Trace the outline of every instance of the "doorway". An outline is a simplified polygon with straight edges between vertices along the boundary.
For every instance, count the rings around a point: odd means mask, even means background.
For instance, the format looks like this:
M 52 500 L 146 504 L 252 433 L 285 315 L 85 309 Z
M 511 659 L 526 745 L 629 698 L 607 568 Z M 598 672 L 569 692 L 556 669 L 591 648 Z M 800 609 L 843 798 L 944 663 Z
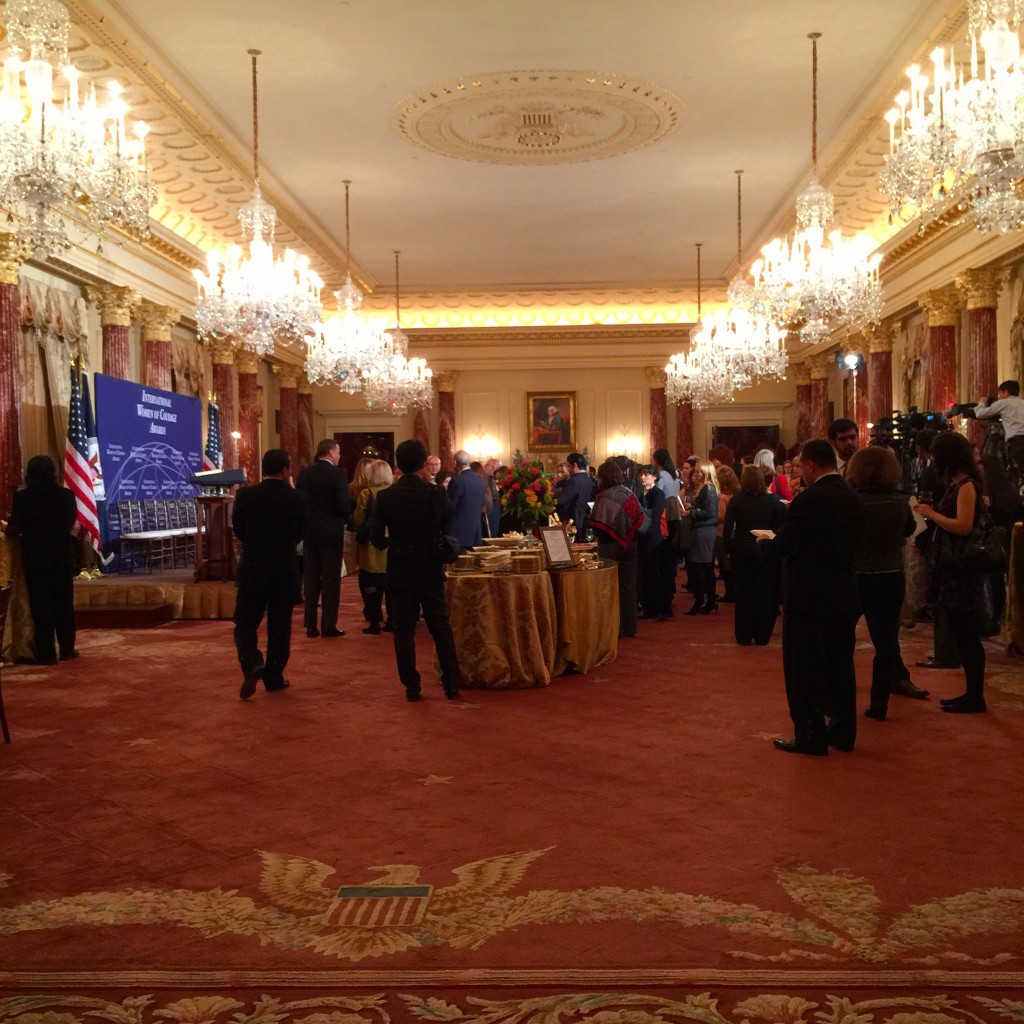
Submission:
M 712 437 L 713 447 L 724 446 L 732 450 L 735 460 L 739 461 L 744 455 L 751 455 L 759 449 L 768 446 L 774 453 L 779 445 L 781 428 L 777 425 L 715 425 L 712 429 Z
M 340 447 L 340 458 L 339 465 L 346 470 L 349 481 L 353 480 L 356 465 L 361 458 L 381 459 L 394 466 L 394 432 L 340 432 L 333 435 Z

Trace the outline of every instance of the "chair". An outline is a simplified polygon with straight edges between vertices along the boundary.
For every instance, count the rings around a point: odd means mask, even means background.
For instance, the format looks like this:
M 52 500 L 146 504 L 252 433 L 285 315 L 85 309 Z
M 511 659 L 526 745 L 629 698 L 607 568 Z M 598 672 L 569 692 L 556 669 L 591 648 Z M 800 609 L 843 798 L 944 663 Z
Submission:
M 6 587 L 0 588 L 0 643 L 1 645 L 10 603 L 12 587 L 9 583 Z M 5 743 L 9 744 L 11 740 L 3 701 L 2 680 L 2 660 L 0 660 L 0 725 Z

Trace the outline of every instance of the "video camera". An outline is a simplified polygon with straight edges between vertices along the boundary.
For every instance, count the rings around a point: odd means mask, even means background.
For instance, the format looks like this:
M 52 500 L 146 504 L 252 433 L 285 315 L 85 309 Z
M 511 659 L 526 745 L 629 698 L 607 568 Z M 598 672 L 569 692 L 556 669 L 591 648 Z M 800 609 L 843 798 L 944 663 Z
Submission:
M 902 473 L 902 489 L 907 493 L 914 493 L 921 466 L 917 457 L 915 438 L 919 430 L 930 429 L 939 432 L 951 430 L 952 426 L 947 417 L 950 413 L 932 412 L 919 412 L 914 406 L 906 413 L 894 409 L 891 415 L 883 417 L 875 424 L 870 436 L 870 444 L 891 447 L 900 461 Z

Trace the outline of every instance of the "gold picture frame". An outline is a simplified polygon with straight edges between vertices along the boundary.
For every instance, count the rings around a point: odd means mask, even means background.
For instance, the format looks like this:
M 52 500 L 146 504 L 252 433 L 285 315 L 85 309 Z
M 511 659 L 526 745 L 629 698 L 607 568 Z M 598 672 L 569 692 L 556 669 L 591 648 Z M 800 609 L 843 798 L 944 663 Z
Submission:
M 531 452 L 570 452 L 576 450 L 576 392 L 543 391 L 527 393 L 527 415 L 528 433 L 526 449 Z

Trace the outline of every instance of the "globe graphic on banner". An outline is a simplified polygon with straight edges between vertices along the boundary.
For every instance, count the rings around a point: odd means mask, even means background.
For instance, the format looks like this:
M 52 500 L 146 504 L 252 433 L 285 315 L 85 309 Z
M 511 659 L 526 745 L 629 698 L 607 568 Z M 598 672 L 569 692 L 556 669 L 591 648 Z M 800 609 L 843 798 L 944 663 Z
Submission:
M 198 489 L 187 481 L 197 470 L 189 466 L 184 454 L 177 449 L 163 442 L 152 442 L 132 448 L 130 454 L 120 466 L 112 481 L 107 486 L 107 497 L 109 501 L 163 497 L 184 497 L 198 495 Z

